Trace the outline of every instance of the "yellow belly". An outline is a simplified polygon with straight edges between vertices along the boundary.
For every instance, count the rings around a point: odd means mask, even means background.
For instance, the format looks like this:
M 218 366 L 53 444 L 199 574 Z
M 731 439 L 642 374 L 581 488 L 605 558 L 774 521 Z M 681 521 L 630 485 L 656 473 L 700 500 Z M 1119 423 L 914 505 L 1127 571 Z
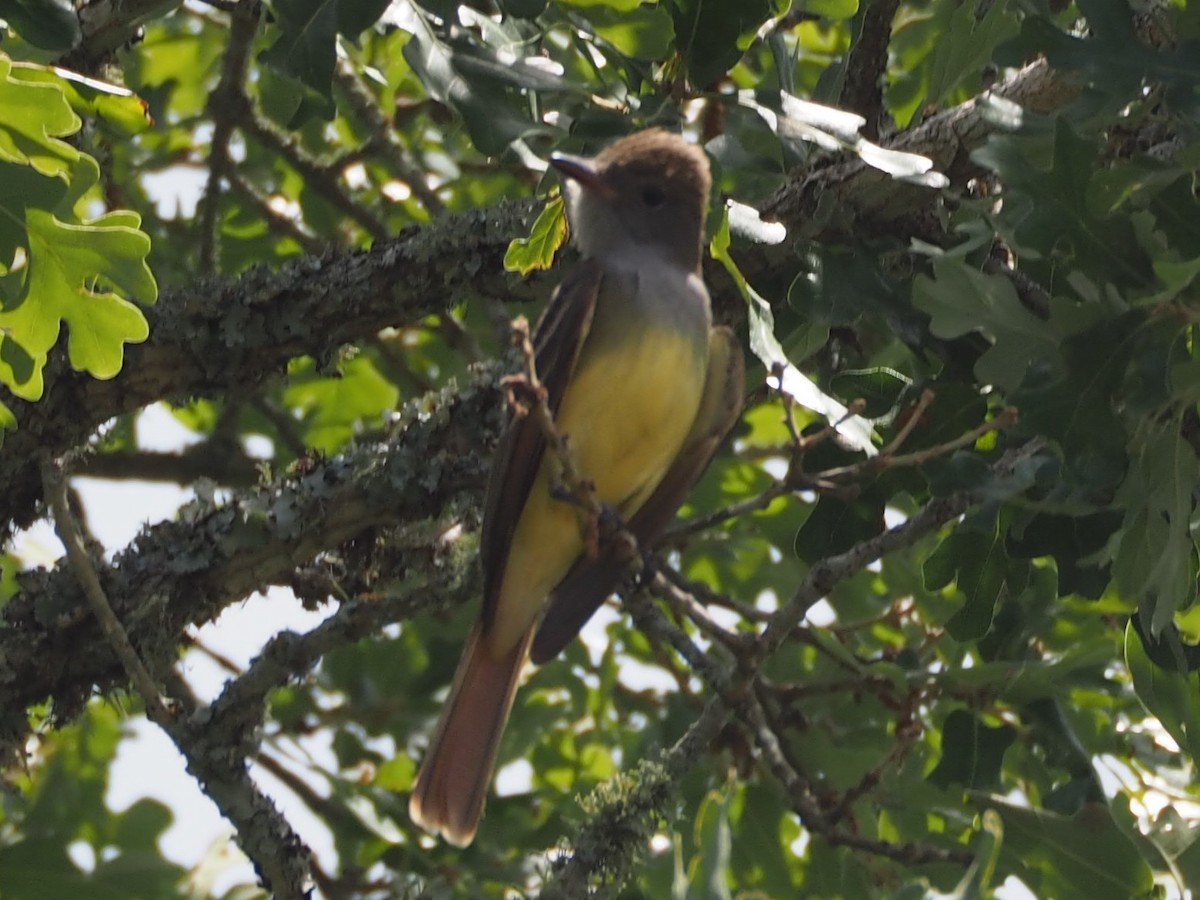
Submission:
M 659 484 L 677 455 L 695 418 L 703 390 L 707 364 L 704 347 L 696 348 L 685 335 L 670 330 L 642 328 L 615 346 L 586 348 L 561 404 L 556 421 L 561 434 L 566 434 L 579 475 L 595 483 L 597 500 L 618 510 L 626 519 L 636 511 Z M 552 498 L 550 491 L 557 478 L 557 457 L 547 452 L 515 531 L 492 629 L 487 638 L 493 653 L 503 653 L 521 637 L 539 614 L 545 597 L 562 579 L 584 549 L 582 531 L 585 513 L 573 504 Z

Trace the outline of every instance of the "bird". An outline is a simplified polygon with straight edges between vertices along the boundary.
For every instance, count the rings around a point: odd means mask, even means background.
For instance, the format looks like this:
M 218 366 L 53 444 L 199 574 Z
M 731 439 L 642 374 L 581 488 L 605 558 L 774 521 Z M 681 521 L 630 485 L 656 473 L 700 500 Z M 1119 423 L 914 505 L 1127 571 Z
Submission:
M 532 336 L 534 369 L 546 392 L 546 405 L 578 475 L 588 483 L 595 501 L 614 513 L 642 549 L 659 538 L 741 414 L 745 375 L 740 345 L 730 328 L 713 325 L 710 298 L 700 273 L 711 180 L 704 150 L 673 133 L 655 127 L 621 137 L 592 158 L 556 153 L 549 162 L 563 177 L 571 239 L 582 258 L 555 291 Z M 514 413 L 497 450 L 485 499 L 480 551 L 483 576 L 483 609 L 467 640 L 451 689 L 411 792 L 408 814 L 417 825 L 461 848 L 471 844 L 481 820 L 501 738 L 526 660 L 541 664 L 559 653 L 618 585 L 629 564 L 610 540 L 603 547 L 587 538 L 589 509 L 563 495 L 563 454 L 548 447 L 546 430 L 533 415 Z

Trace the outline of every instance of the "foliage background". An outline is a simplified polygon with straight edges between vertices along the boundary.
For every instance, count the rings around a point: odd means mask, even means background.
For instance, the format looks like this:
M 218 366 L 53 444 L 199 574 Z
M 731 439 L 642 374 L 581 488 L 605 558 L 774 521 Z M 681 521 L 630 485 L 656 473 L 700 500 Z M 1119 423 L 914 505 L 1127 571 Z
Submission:
M 322 896 L 989 897 L 1006 881 L 1042 897 L 1180 896 L 1200 883 L 1195 761 L 1200 742 L 1196 521 L 1200 380 L 1197 346 L 1200 11 L 1186 0 L 720 0 L 273 1 L 7 0 L 0 54 L 0 490 L 4 539 L 50 515 L 69 555 L 49 570 L 5 554 L 0 622 L 0 742 L 6 773 L 0 820 L 0 896 L 208 896 L 212 859 L 188 870 L 165 860 L 156 844 L 172 813 L 151 800 L 114 814 L 102 798 L 126 717 L 145 714 L 169 734 L 276 897 Z M 708 149 L 717 175 L 708 277 L 718 315 L 746 336 L 751 389 L 744 420 L 660 553 L 659 578 L 628 595 L 590 651 L 578 642 L 525 686 L 500 756 L 533 764 L 529 791 L 492 800 L 476 844 L 462 852 L 425 839 L 406 821 L 405 796 L 473 611 L 478 506 L 502 406 L 496 387 L 512 315 L 534 316 L 557 277 L 545 271 L 564 232 L 543 161 L 551 150 L 592 151 L 617 135 L 652 124 L 681 128 Z M 210 703 L 197 699 L 178 661 L 195 628 L 267 585 L 285 586 L 328 619 L 307 634 L 282 633 Z M 84 474 L 195 485 L 197 499 L 108 559 L 95 549 L 69 477 Z M 329 828 L 334 852 L 314 857 L 249 774 L 250 760 L 284 780 Z M 882 452 L 870 458 L 832 441 L 818 407 L 832 395 L 872 420 Z M 184 452 L 149 452 L 139 438 L 137 412 L 159 402 L 202 439 Z M 153 179 L 199 175 L 205 187 L 194 215 L 157 202 Z M 281 763 L 284 741 L 327 732 L 337 765 Z M 677 690 L 646 689 L 641 666 L 667 674 Z M 95 852 L 89 867 L 66 850 L 81 841 Z

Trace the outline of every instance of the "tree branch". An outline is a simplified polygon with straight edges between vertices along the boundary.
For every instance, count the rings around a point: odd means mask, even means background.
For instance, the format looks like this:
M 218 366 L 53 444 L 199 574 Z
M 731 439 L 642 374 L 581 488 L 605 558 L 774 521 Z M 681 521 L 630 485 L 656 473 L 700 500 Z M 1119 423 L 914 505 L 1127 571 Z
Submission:
M 90 453 L 82 457 L 73 468 L 73 474 L 97 478 L 120 480 L 138 480 L 189 485 L 202 478 L 207 478 L 223 485 L 247 488 L 257 482 L 259 476 L 258 463 L 236 448 L 229 449 L 214 443 L 205 442 L 176 453 L 152 451 L 123 451 Z
M 861 239 L 864 233 L 894 234 L 913 230 L 899 226 L 936 205 L 939 195 L 933 190 L 903 182 L 855 157 L 848 160 L 834 158 L 789 182 L 758 207 L 763 217 L 785 223 L 793 240 L 841 240 L 853 233 Z M 887 149 L 926 156 L 941 172 L 952 172 L 956 164 L 1003 127 L 1002 118 L 991 114 L 996 99 L 1035 113 L 1049 113 L 1070 103 L 1082 93 L 1083 85 L 1074 77 L 1054 70 L 1043 58 L 1024 67 L 998 86 L 969 101 L 935 115 L 883 144 Z
M 299 568 L 327 549 L 339 546 L 370 529 L 402 523 L 406 530 L 395 540 L 397 557 L 377 571 L 402 572 L 409 578 L 435 570 L 439 559 L 457 548 L 456 542 L 440 548 L 435 560 L 433 536 L 453 522 L 475 517 L 486 476 L 487 453 L 460 453 L 461 446 L 488 447 L 495 441 L 502 417 L 494 367 L 457 392 L 449 390 L 406 407 L 392 439 L 382 445 L 361 446 L 217 506 L 201 500 L 182 509 L 179 520 L 148 528 L 106 568 L 96 570 L 101 586 L 151 677 L 159 680 L 174 667 L 186 627 L 210 622 L 227 606 L 270 584 L 289 584 Z M 51 571 L 35 570 L 20 574 L 21 590 L 0 610 L 0 761 L 19 760 L 31 725 L 25 710 L 50 698 L 56 721 L 73 719 L 96 691 L 107 692 L 125 685 L 126 673 L 92 619 L 76 613 L 86 605 L 70 565 L 62 562 Z M 354 606 L 328 626 L 333 631 L 365 614 L 374 628 L 383 623 L 377 616 L 411 611 L 384 604 Z M 432 591 L 422 596 L 421 609 L 434 609 L 461 600 L 465 593 L 441 597 Z M 254 685 L 265 676 L 256 673 L 246 684 Z M 464 559 L 454 568 L 474 571 Z M 307 640 L 322 641 L 322 631 Z
M 67 482 L 60 462 L 46 459 L 42 466 L 44 490 L 53 514 L 56 531 L 65 548 L 68 569 L 79 584 L 106 641 L 119 661 L 128 679 L 135 685 L 145 704 L 148 717 L 157 724 L 171 721 L 172 715 L 152 676 L 139 657 L 120 621 L 112 610 L 96 572 L 94 564 L 69 507 Z
M 209 727 L 201 709 L 187 719 L 181 718 L 182 704 L 169 705 L 108 600 L 94 564 L 69 509 L 66 480 L 60 464 L 48 460 L 43 463 L 44 489 L 54 512 L 57 531 L 66 549 L 68 571 L 77 581 L 110 648 L 142 698 L 148 719 L 163 729 L 186 758 L 189 771 L 234 827 L 237 840 L 254 864 L 260 878 L 278 900 L 304 900 L 307 893 L 309 851 L 267 797 L 259 791 L 247 774 L 245 755 L 230 751 L 245 744 L 254 729 L 244 729 L 233 735 Z
M 368 338 L 387 326 L 415 321 L 477 295 L 524 302 L 538 295 L 541 281 L 519 281 L 503 271 L 503 257 L 511 236 L 526 232 L 537 203 L 528 200 L 446 217 L 377 244 L 372 250 L 298 260 L 275 272 L 256 268 L 238 279 L 202 279 L 189 288 L 164 291 L 157 305 L 146 310 L 151 336 L 144 344 L 127 347 L 124 365 L 118 376 L 104 382 L 70 370 L 61 352 L 52 354 L 45 371 L 46 392 L 38 403 L 5 397 L 20 422 L 20 429 L 6 434 L 0 461 L 0 496 L 5 497 L 5 515 L 0 524 L 0 544 L 34 521 L 42 490 L 37 461 L 42 453 L 59 455 L 86 442 L 103 422 L 160 400 L 204 396 L 242 396 L 285 371 L 288 360 L 303 354 L 330 361 L 343 345 Z
M 861 27 L 844 64 L 844 79 L 840 97 L 841 106 L 862 116 L 866 121 L 862 135 L 872 141 L 877 141 L 884 116 L 882 82 L 888 59 L 888 49 L 891 37 L 892 24 L 900 0 L 870 0 L 863 11 Z
M 223 178 L 231 168 L 230 146 L 235 124 L 249 104 L 244 91 L 253 40 L 258 28 L 260 9 L 257 0 L 240 3 L 230 15 L 230 36 L 225 51 L 220 79 L 208 99 L 207 110 L 213 121 L 213 131 L 208 162 L 209 172 L 205 189 L 198 208 L 200 236 L 199 255 L 201 272 L 208 274 L 216 271 L 219 242 L 218 225 Z

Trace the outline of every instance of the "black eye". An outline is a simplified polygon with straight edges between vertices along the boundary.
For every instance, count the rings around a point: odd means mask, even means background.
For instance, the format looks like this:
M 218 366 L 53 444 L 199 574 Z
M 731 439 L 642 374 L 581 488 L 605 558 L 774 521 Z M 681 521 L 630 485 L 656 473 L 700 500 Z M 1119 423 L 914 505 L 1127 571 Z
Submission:
M 665 193 L 661 187 L 652 184 L 646 186 L 642 189 L 641 198 L 645 205 L 649 208 L 656 208 L 660 206 L 664 203 L 666 198 Z

